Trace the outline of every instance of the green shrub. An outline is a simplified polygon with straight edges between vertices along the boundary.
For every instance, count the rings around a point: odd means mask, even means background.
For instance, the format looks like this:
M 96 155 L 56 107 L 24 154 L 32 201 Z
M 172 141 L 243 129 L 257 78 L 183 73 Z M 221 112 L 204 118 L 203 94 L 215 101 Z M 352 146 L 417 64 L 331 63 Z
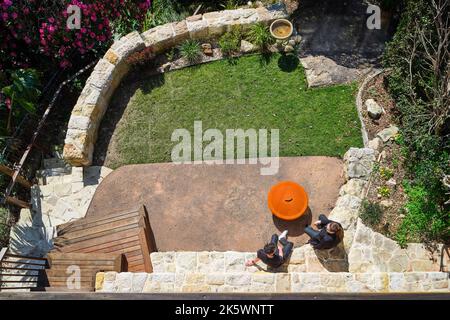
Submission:
M 263 51 L 267 50 L 268 46 L 275 43 L 275 40 L 271 34 L 268 26 L 267 26 L 262 23 L 258 23 L 256 24 L 251 26 L 251 27 L 247 35 L 247 40 L 253 44 L 257 46 Z
M 383 213 L 382 207 L 377 203 L 371 202 L 365 199 L 362 203 L 362 207 L 360 216 L 364 223 L 365 223 L 370 226 L 374 226 L 380 223 Z
M 378 194 L 385 198 L 388 198 L 390 196 L 391 192 L 392 191 L 388 188 L 390 187 L 384 186 L 380 186 L 382 187 L 379 187 L 377 191 L 378 191 Z
M 195 40 L 187 40 L 181 44 L 179 48 L 180 53 L 182 57 L 186 58 L 189 62 L 195 62 L 199 60 L 201 56 L 201 47 L 199 42 Z
M 387 167 L 381 167 L 379 173 L 380 171 L 380 175 L 384 180 L 388 180 L 391 179 L 394 175 L 394 171 L 391 169 Z
M 6 132 L 11 133 L 14 126 L 14 119 L 18 124 L 27 112 L 34 114 L 36 111 L 37 103 L 41 92 L 38 88 L 40 87 L 40 73 L 33 69 L 18 69 L 11 72 L 10 77 L 10 84 L 1 89 L 1 93 L 7 98 L 4 102 L 0 100 L 0 106 L 3 107 L 3 104 L 9 110 L 7 118 L 8 118 L 6 125 Z
M 219 45 L 222 51 L 222 52 L 225 56 L 229 56 L 239 51 L 240 49 L 240 43 L 243 37 L 242 32 L 240 27 L 236 26 L 234 27 L 233 27 L 231 31 L 226 33 L 220 37 L 219 41 Z
M 449 206 L 446 202 L 446 190 L 442 182 L 445 175 L 450 173 L 450 146 L 448 139 L 450 128 L 449 96 L 446 92 L 449 79 L 448 66 L 450 62 L 449 50 L 435 51 L 435 48 L 450 48 L 450 39 L 443 36 L 442 30 L 450 28 L 448 20 L 438 20 L 446 15 L 436 13 L 436 6 L 425 0 L 405 0 L 400 23 L 392 41 L 388 44 L 384 57 L 384 66 L 391 69 L 387 77 L 388 88 L 395 102 L 398 113 L 397 118 L 402 134 L 394 140 L 402 146 L 401 152 L 407 172 L 408 187 L 407 192 L 408 199 L 406 216 L 397 235 L 397 240 L 403 244 L 410 239 L 426 241 L 449 238 L 448 224 L 449 214 Z M 444 14 L 450 9 L 450 3 L 442 1 Z M 437 5 L 437 0 L 432 0 Z
M 225 10 L 233 10 L 238 8 L 240 4 L 241 1 L 237 0 L 226 0 L 223 4 L 219 5 Z
M 168 23 L 182 20 L 189 15 L 184 9 L 181 4 L 174 0 L 152 0 L 152 6 L 151 11 L 148 12 L 144 20 L 143 25 L 143 31 L 147 30 L 154 27 Z
M 435 241 L 448 243 L 450 239 L 450 218 L 449 213 L 439 209 L 439 208 L 433 200 L 429 192 L 422 186 L 415 186 L 413 187 L 408 185 L 404 188 L 408 196 L 408 200 L 405 206 L 407 213 L 398 230 L 396 235 L 396 239 L 403 247 L 407 242 L 416 241 L 422 241 L 424 242 Z
M 10 228 L 8 224 L 7 218 L 8 216 L 8 212 L 6 208 L 0 207 L 0 247 L 4 247 L 8 245 Z

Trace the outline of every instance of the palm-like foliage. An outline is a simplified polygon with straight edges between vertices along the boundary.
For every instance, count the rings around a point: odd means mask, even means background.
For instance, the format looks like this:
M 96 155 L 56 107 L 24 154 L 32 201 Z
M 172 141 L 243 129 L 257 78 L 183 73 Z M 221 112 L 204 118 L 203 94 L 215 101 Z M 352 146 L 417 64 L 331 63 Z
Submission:
M 252 26 L 247 35 L 247 39 L 253 44 L 257 46 L 262 50 L 266 50 L 268 46 L 276 42 L 275 41 L 275 40 L 270 33 L 269 28 L 269 27 L 261 23 L 259 23 Z
M 11 130 L 11 122 L 13 117 L 21 118 L 25 113 L 36 113 L 36 104 L 41 93 L 39 89 L 40 84 L 39 77 L 39 73 L 33 69 L 19 69 L 12 72 L 10 78 L 10 84 L 2 88 L 1 92 L 6 98 L 4 103 L 9 110 L 8 113 L 8 118 L 6 126 L 6 130 L 9 134 Z

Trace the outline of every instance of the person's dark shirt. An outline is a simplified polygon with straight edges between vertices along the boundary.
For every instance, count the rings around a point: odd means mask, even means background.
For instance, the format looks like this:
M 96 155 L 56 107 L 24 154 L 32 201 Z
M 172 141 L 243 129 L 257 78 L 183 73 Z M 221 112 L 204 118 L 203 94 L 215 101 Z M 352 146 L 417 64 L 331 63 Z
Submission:
M 269 258 L 265 252 L 261 249 L 257 251 L 257 257 L 262 261 L 269 266 L 273 268 L 277 268 L 281 266 L 284 262 L 284 261 L 283 257 L 280 256 L 278 252 L 278 248 L 277 248 L 273 258 Z
M 321 214 L 318 219 L 322 222 L 321 223 L 318 227 L 320 230 L 318 236 L 318 237 L 310 239 L 310 243 L 314 249 L 320 250 L 325 249 L 330 249 L 338 245 L 339 244 L 339 240 L 336 235 L 337 234 L 329 234 L 326 230 L 326 226 L 330 223 L 335 221 L 333 221 L 329 220 L 326 216 Z

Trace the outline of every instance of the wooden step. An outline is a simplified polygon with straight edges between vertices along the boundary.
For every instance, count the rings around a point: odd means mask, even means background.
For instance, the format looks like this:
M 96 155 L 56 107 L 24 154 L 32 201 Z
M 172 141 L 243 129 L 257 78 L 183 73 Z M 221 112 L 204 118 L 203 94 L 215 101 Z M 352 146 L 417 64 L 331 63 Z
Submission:
M 125 257 L 121 254 L 95 253 L 65 253 L 51 252 L 47 256 L 50 269 L 45 270 L 45 276 L 44 280 L 48 281 L 48 286 L 54 288 L 64 288 L 68 290 L 66 281 L 71 280 L 74 275 L 73 270 L 68 269 L 72 266 L 76 266 L 80 268 L 79 280 L 82 290 L 94 291 L 95 281 L 95 277 L 98 272 L 105 271 L 112 271 L 121 272 L 126 264 Z
M 94 280 L 90 280 L 88 281 L 80 281 L 80 289 L 82 289 L 90 291 L 94 291 L 95 289 L 95 282 Z M 49 281 L 49 287 L 55 287 L 65 288 L 69 290 L 68 286 L 66 281 Z
M 87 242 L 80 242 L 70 245 L 64 247 L 64 251 L 69 252 L 82 252 L 87 253 L 94 252 L 98 252 L 101 250 L 120 245 L 128 243 L 135 241 L 139 241 L 139 237 L 135 235 L 135 232 L 129 232 L 128 234 L 124 233 L 125 234 L 118 234 L 118 239 L 105 242 L 103 238 L 97 238 Z
M 75 231 L 70 231 L 65 233 L 61 236 L 66 239 L 74 239 L 83 237 L 87 235 L 91 235 L 101 233 L 99 232 L 113 231 L 118 228 L 130 225 L 135 225 L 139 223 L 140 219 L 144 218 L 140 216 L 134 216 L 127 218 L 123 219 L 119 219 L 114 221 L 99 225 L 92 226 L 88 225 L 82 229 Z
M 62 293 L 67 293 L 69 292 L 74 293 L 72 292 L 79 293 L 91 292 L 95 291 L 93 287 L 91 285 L 90 287 L 77 289 L 69 289 L 66 287 L 46 287 L 41 290 L 47 292 Z
M 141 214 L 139 211 L 130 211 L 119 214 L 115 216 L 111 216 L 103 217 L 95 219 L 89 218 L 84 218 L 71 222 L 57 226 L 57 230 L 58 234 L 63 234 L 68 232 L 72 232 L 81 230 L 87 227 L 93 227 L 109 223 L 114 221 L 126 219 L 137 216 Z
M 83 267 L 91 265 L 98 267 L 111 265 L 111 263 L 103 263 L 97 253 L 111 254 L 116 255 L 120 254 L 123 258 L 122 265 L 126 269 L 129 264 L 133 271 L 139 271 L 152 272 L 150 257 L 150 252 L 155 250 L 154 244 L 151 243 L 151 229 L 148 215 L 143 205 L 139 210 L 134 210 L 126 212 L 119 212 L 113 215 L 104 217 L 85 218 L 65 225 L 61 228 L 63 234 L 54 239 L 55 248 L 51 253 L 67 254 L 70 253 L 80 253 L 96 255 L 96 260 L 87 264 L 86 259 L 70 258 L 66 254 L 66 258 L 62 260 L 58 260 L 54 257 L 50 257 L 49 261 L 54 266 L 61 269 L 65 269 L 71 264 L 78 264 Z
M 67 282 L 70 276 L 68 275 L 56 275 L 58 276 L 52 275 L 47 275 L 47 279 L 50 285 L 53 283 Z M 79 276 L 80 282 L 95 282 L 95 280 L 96 272 L 92 272 L 89 274 Z
M 100 232 L 93 234 L 87 234 L 84 236 L 77 238 L 73 238 L 59 237 L 55 238 L 54 242 L 55 246 L 62 246 L 62 247 L 75 243 L 86 241 L 90 241 L 90 240 L 102 237 L 107 237 L 109 236 L 114 237 L 115 234 L 119 232 L 128 230 L 132 230 L 137 233 L 138 231 L 139 225 L 137 224 L 133 224 L 124 226 L 111 230 L 108 230 Z

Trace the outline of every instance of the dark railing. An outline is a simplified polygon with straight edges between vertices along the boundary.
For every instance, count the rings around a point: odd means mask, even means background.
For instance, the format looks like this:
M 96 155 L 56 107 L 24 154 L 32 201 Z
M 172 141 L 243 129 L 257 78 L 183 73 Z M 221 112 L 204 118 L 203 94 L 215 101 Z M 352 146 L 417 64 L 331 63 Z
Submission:
M 48 266 L 47 258 L 33 257 L 8 253 L 8 248 L 2 248 L 0 251 L 0 291 L 13 290 L 21 290 L 25 289 L 34 290 L 38 290 L 44 286 L 45 270 Z
M 49 101 L 45 103 L 46 107 L 40 119 L 36 118 L 34 122 L 33 129 L 29 142 L 25 145 L 21 142 L 20 151 L 21 155 L 15 158 L 14 161 L 11 161 L 8 147 L 4 149 L 1 154 L 2 164 L 0 173 L 10 177 L 10 181 L 3 195 L 0 199 L 0 204 L 3 205 L 8 204 L 23 208 L 28 208 L 29 204 L 27 200 L 23 200 L 10 196 L 17 182 L 28 189 L 31 184 L 27 176 L 32 176 L 32 173 L 25 174 L 25 163 L 29 157 L 33 149 L 39 149 L 37 143 L 37 139 L 42 130 L 51 111 L 64 86 L 73 81 L 82 74 L 93 67 L 97 62 L 99 60 L 94 60 L 66 80 L 61 82 L 57 85 L 59 77 L 53 77 L 51 81 L 52 85 L 47 85 L 43 92 L 43 93 L 53 91 L 54 93 Z M 46 96 L 44 93 L 40 96 Z M 9 222 L 9 214 L 7 219 Z

